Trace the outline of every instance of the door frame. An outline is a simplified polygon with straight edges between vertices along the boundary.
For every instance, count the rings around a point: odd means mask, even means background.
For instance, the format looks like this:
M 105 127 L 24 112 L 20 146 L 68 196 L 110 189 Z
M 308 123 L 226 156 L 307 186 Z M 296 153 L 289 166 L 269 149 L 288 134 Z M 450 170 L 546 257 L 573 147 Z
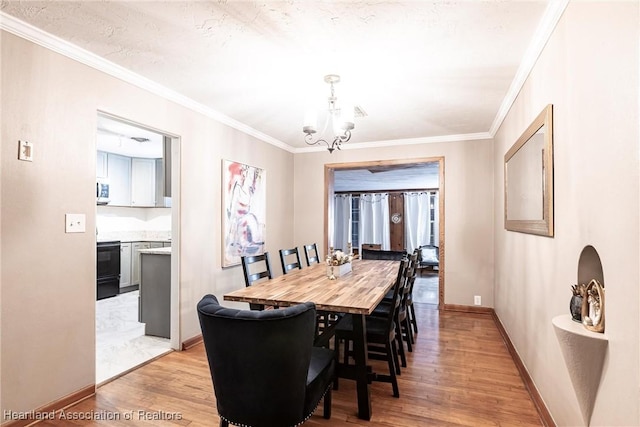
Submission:
M 333 203 L 335 176 L 334 172 L 337 170 L 364 169 L 383 166 L 405 166 L 409 164 L 434 163 L 437 162 L 439 166 L 439 183 L 438 187 L 439 195 L 439 270 L 438 274 L 439 288 L 438 308 L 444 311 L 445 307 L 444 297 L 445 299 L 445 254 L 446 252 L 445 237 L 445 157 L 444 156 L 403 159 L 369 161 L 338 163 L 329 163 L 324 165 L 324 246 L 326 251 L 329 246 L 329 236 L 331 224 L 333 224 Z
M 182 350 L 180 331 L 180 250 L 181 232 L 180 228 L 181 220 L 181 194 L 180 190 L 181 186 L 181 172 L 180 168 L 181 162 L 181 137 L 170 132 L 152 127 L 133 120 L 99 109 L 96 112 L 97 116 L 102 116 L 140 128 L 164 135 L 170 139 L 171 159 L 171 189 L 172 193 L 171 214 L 171 245 L 172 249 L 171 253 L 170 318 L 170 347 L 174 350 L 178 351 Z

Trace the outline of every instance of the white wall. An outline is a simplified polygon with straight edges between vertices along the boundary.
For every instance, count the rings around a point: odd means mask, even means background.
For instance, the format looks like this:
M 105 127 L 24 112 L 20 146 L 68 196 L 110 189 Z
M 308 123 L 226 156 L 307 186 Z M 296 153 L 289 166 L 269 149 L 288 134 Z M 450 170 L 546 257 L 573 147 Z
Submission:
M 96 223 L 98 239 L 105 235 L 126 231 L 136 232 L 153 231 L 165 231 L 170 233 L 171 229 L 171 208 L 144 208 L 116 207 L 98 206 L 97 210 Z
M 318 243 L 321 253 L 325 253 L 323 232 L 324 228 L 324 165 L 329 163 L 358 162 L 363 161 L 422 158 L 444 156 L 445 216 L 445 304 L 473 305 L 473 295 L 481 295 L 484 306 L 493 307 L 493 143 L 489 140 L 443 143 L 430 143 L 392 147 L 360 149 L 344 149 L 330 154 L 326 151 L 295 155 L 294 194 L 295 244 L 299 246 L 313 242 Z
M 293 243 L 293 155 L 187 109 L 8 33 L 1 32 L 1 118 L 2 125 L 0 218 L 1 290 L 0 322 L 2 326 L 0 410 L 26 411 L 35 409 L 95 383 L 95 217 L 96 121 L 99 110 L 181 137 L 180 198 L 180 336 L 181 342 L 200 333 L 195 307 L 205 293 L 221 293 L 245 286 L 240 267 L 221 269 L 221 166 L 223 157 L 267 169 L 267 250 L 274 251 Z M 87 233 L 64 234 L 64 213 L 84 213 L 87 219 Z M 17 161 L 17 144 L 22 138 L 35 144 L 33 163 Z
M 638 88 L 639 40 L 638 2 L 629 2 L 571 2 L 495 138 L 495 309 L 558 425 L 563 426 L 584 425 L 578 402 L 551 323 L 552 317 L 569 313 L 570 286 L 577 281 L 578 258 L 584 246 L 593 244 L 602 260 L 606 293 L 606 335 L 609 341 L 602 377 L 591 422 L 595 426 L 640 426 L 639 403 L 639 241 Z M 554 104 L 555 237 L 548 238 L 505 231 L 503 223 L 503 156 L 545 105 Z

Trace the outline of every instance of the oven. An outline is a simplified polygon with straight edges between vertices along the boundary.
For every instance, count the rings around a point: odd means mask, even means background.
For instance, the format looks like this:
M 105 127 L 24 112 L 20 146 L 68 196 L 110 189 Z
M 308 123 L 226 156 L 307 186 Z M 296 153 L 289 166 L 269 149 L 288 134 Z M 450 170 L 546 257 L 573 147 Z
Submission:
M 97 272 L 97 298 L 98 300 L 114 296 L 119 293 L 120 269 L 120 241 L 106 241 L 97 243 L 97 260 L 96 264 Z

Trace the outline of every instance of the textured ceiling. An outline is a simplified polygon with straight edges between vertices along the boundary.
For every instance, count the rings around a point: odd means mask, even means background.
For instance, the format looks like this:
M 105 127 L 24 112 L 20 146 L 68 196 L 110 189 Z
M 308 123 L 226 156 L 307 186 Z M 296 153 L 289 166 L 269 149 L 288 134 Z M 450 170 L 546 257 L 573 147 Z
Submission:
M 322 77 L 333 72 L 343 77 L 336 90 L 339 99 L 348 99 L 365 110 L 368 116 L 356 119 L 352 142 L 364 142 L 479 133 L 488 132 L 545 11 L 547 1 L 215 1 L 1 1 L 0 10 L 178 92 L 227 116 L 293 147 L 305 147 L 301 130 L 304 113 L 312 104 L 324 105 L 329 90 Z

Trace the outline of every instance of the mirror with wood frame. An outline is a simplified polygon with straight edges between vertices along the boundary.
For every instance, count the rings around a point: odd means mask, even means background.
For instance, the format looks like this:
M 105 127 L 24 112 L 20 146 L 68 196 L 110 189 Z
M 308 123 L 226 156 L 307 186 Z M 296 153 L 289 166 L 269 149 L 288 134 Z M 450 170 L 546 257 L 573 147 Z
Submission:
M 504 176 L 505 206 L 504 210 L 505 226 L 506 230 L 552 237 L 554 233 L 553 212 L 553 109 L 549 103 L 507 152 L 504 157 Z

